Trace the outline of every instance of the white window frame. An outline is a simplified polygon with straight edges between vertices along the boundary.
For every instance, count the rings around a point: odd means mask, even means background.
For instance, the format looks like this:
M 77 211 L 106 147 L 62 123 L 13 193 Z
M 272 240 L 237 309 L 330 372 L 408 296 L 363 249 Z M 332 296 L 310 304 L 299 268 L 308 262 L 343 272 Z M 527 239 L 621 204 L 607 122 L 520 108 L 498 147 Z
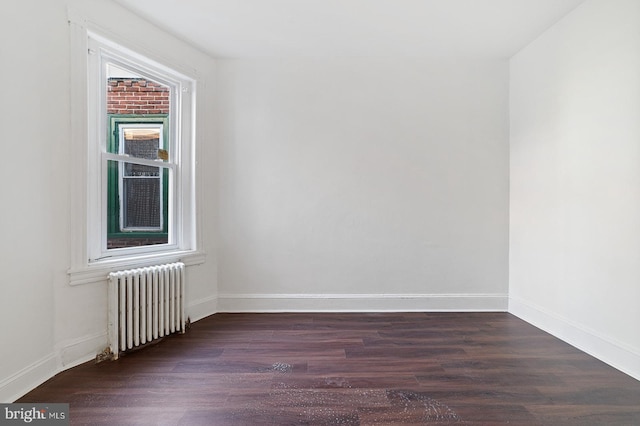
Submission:
M 195 157 L 196 95 L 197 75 L 186 74 L 179 64 L 174 64 L 136 46 L 136 49 L 129 48 L 126 42 L 89 25 L 85 20 L 70 16 L 71 44 L 71 72 L 72 84 L 71 99 L 72 129 L 71 158 L 78 167 L 71 171 L 71 196 L 72 206 L 70 219 L 72 252 L 71 266 L 68 272 L 71 286 L 103 280 L 107 271 L 180 260 L 188 264 L 204 263 L 205 254 L 199 250 L 200 231 L 197 226 L 196 179 L 197 174 Z M 169 182 L 174 199 L 169 202 L 169 242 L 165 244 L 106 250 L 107 221 L 107 176 L 105 164 L 107 156 L 106 67 L 108 62 L 170 87 L 172 99 L 169 117 L 174 117 L 174 122 L 169 124 L 169 151 L 173 164 Z

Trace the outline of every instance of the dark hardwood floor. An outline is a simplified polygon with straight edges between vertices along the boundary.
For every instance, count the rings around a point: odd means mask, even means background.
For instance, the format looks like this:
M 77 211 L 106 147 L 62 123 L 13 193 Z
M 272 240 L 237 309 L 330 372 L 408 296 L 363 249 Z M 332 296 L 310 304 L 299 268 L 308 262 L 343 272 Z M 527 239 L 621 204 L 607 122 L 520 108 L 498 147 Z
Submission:
M 329 314 L 218 314 L 196 322 L 186 334 L 172 336 L 118 360 L 85 364 L 59 374 L 16 402 L 69 402 L 71 424 L 102 425 L 164 424 L 169 425 L 353 425 L 465 424 L 566 425 L 640 425 L 640 382 L 620 372 L 507 313 L 368 313 Z

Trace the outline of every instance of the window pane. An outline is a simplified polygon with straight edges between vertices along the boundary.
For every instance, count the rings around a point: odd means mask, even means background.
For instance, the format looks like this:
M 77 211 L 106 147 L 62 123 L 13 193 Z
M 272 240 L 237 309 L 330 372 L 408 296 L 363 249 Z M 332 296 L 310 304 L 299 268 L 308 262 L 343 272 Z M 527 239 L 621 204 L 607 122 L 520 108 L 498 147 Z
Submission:
M 139 159 L 167 161 L 170 157 L 168 140 L 171 105 L 171 87 L 117 65 L 107 64 L 107 114 L 109 141 L 106 151 Z M 168 189 L 168 170 L 161 167 L 136 164 L 125 161 L 114 161 L 115 166 L 110 167 L 108 178 L 108 200 L 107 249 L 150 245 L 168 243 L 169 201 L 171 195 Z
M 168 170 L 160 167 L 145 166 L 124 162 L 109 160 L 107 165 L 108 171 L 108 220 L 107 249 L 125 248 L 168 243 L 168 236 L 166 228 L 166 205 L 164 187 L 168 174 Z
M 158 177 L 152 178 L 137 177 L 123 179 L 123 228 L 134 230 L 161 230 L 161 182 Z M 157 177 L 159 174 L 159 168 L 155 168 Z
M 158 159 L 158 149 L 161 148 L 160 141 L 160 129 L 158 128 L 153 129 L 145 128 L 129 128 L 122 126 L 124 149 L 124 153 L 136 158 L 153 159 Z

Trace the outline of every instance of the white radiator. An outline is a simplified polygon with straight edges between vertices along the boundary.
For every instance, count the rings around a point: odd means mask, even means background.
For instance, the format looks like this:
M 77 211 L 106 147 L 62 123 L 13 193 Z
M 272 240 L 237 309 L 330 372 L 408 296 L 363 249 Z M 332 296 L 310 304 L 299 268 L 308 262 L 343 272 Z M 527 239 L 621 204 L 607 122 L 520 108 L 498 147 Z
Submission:
M 109 273 L 109 311 L 108 315 L 109 325 L 109 344 L 113 359 L 117 359 L 120 352 L 139 346 L 172 333 L 179 332 L 184 333 L 186 321 L 184 310 L 184 291 L 185 283 L 183 262 L 167 264 L 140 268 Z

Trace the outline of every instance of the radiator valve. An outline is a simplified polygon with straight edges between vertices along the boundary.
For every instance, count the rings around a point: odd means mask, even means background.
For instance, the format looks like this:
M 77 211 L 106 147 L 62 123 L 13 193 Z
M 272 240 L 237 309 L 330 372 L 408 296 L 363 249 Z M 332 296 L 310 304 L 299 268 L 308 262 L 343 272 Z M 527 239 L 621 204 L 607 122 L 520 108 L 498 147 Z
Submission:
M 101 352 L 96 355 L 95 362 L 96 364 L 105 361 L 114 359 L 114 355 L 109 346 Z

